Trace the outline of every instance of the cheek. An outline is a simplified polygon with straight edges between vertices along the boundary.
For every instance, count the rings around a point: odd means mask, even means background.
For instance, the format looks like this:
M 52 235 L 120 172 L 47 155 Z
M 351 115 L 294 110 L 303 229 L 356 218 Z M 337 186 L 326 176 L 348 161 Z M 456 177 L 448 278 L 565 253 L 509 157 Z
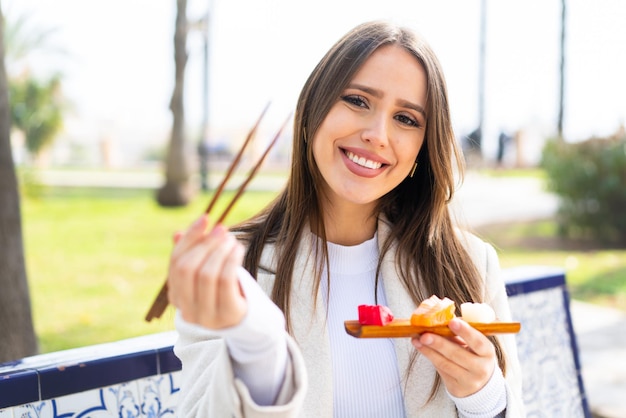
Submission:
M 313 155 L 316 161 L 318 162 L 332 158 L 334 140 L 342 134 L 339 131 L 341 125 L 331 111 L 326 117 L 316 132 L 311 144 Z
M 328 139 L 333 139 L 346 136 L 347 135 L 355 130 L 355 116 L 353 112 L 348 110 L 344 104 L 340 103 L 335 103 L 321 122 L 316 135 Z
M 324 147 L 323 147 L 325 140 L 321 129 L 317 131 L 315 136 L 312 140 L 311 149 L 314 161 L 318 167 L 323 160 L 324 162 L 325 156 Z
M 395 148 L 398 156 L 399 165 L 412 167 L 416 160 L 423 143 L 423 139 L 417 139 L 414 137 L 404 141 L 400 140 L 395 144 Z

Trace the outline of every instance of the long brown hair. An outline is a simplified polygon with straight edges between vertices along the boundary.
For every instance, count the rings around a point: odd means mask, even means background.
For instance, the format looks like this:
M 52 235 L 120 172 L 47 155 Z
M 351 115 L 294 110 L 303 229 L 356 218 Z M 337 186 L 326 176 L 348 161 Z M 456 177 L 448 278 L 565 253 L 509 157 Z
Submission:
M 319 289 L 321 265 L 328 263 L 320 186 L 322 179 L 314 158 L 310 142 L 329 111 L 355 74 L 372 53 L 382 46 L 392 44 L 400 46 L 413 55 L 423 67 L 427 75 L 426 128 L 425 139 L 417 160 L 418 165 L 414 176 L 408 177 L 379 200 L 378 210 L 390 223 L 391 233 L 387 242 L 383 243 L 379 264 L 393 243 L 397 244 L 397 259 L 398 269 L 407 291 L 416 305 L 432 294 L 449 297 L 459 304 L 470 301 L 482 301 L 483 286 L 479 273 L 457 236 L 447 206 L 452 198 L 455 186 L 455 169 L 460 174 L 463 170 L 463 161 L 452 128 L 445 80 L 438 60 L 426 42 L 410 31 L 382 22 L 369 22 L 356 27 L 339 40 L 318 63 L 306 82 L 299 97 L 295 114 L 291 171 L 284 191 L 260 214 L 233 229 L 240 232 L 248 247 L 244 265 L 253 276 L 257 275 L 263 247 L 269 243 L 274 243 L 277 263 L 271 270 L 276 275 L 271 298 L 285 313 L 289 325 L 290 293 L 294 264 L 303 230 L 308 221 L 320 239 L 315 289 Z M 501 367 L 505 367 L 500 345 L 493 338 Z

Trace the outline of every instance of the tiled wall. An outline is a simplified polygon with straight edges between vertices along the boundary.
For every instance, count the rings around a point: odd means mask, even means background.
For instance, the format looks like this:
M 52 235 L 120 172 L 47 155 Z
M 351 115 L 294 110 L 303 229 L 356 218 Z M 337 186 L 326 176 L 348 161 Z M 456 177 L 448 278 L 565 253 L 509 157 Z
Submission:
M 0 418 L 37 418 L 174 417 L 180 386 L 180 363 L 171 350 L 177 335 L 171 332 L 107 344 L 32 357 L 13 364 L 0 365 Z M 590 417 L 581 376 L 577 346 L 569 312 L 569 299 L 562 271 L 531 268 L 506 269 L 507 289 L 514 319 L 522 323 L 522 330 L 517 336 L 517 344 L 524 377 L 523 386 L 528 417 Z
M 72 394 L 48 400 L 39 401 L 6 409 L 0 411 L 0 418 L 6 418 L 83 417 L 122 417 L 126 418 L 139 417 L 158 417 L 175 416 L 179 387 L 179 371 L 167 374 L 154 376 L 120 384 Z
M 172 331 L 118 342 L 25 358 L 17 363 L 0 365 L 0 418 L 19 418 L 140 417 L 174 417 L 179 393 L 180 361 L 174 356 L 172 348 L 176 335 Z
M 559 270 L 540 268 L 525 267 L 506 271 L 507 289 L 513 318 L 522 323 L 522 329 L 516 337 L 518 351 L 523 373 L 523 397 L 528 417 L 540 418 L 563 417 L 574 418 L 591 416 L 586 398 L 581 373 L 577 344 L 572 324 L 569 307 L 569 296 L 566 286 L 564 273 Z

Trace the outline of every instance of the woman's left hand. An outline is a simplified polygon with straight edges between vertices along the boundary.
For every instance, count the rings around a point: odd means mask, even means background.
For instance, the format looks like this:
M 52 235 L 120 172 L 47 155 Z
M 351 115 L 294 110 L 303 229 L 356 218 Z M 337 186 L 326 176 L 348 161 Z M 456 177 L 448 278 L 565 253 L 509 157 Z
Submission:
M 430 333 L 426 333 L 412 339 L 412 343 L 417 350 L 431 361 L 441 377 L 449 393 L 456 397 L 466 397 L 479 391 L 490 379 L 497 364 L 495 348 L 488 338 L 460 318 L 455 318 L 449 322 L 449 327 L 457 337 L 448 338 Z

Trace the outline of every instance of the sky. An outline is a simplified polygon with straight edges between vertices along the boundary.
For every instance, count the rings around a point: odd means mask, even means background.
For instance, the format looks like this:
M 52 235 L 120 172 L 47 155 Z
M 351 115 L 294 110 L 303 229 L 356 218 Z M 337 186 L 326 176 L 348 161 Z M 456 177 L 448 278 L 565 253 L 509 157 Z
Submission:
M 330 46 L 352 27 L 367 20 L 386 19 L 411 27 L 425 37 L 438 55 L 446 75 L 454 127 L 458 135 L 467 134 L 478 125 L 478 92 L 480 0 L 318 0 L 312 3 L 298 0 L 189 0 L 188 15 L 193 22 L 210 10 L 209 41 L 209 142 L 240 141 L 268 101 L 272 104 L 261 131 L 272 132 L 293 109 L 300 90 L 311 70 Z M 173 36 L 176 0 L 4 0 L 1 7 L 9 17 L 26 13 L 34 28 L 56 29 L 45 43 L 55 46 L 30 57 L 27 63 L 32 72 L 44 74 L 59 71 L 64 75 L 63 90 L 72 105 L 61 143 L 99 143 L 106 140 L 115 147 L 120 164 L 131 163 L 139 149 L 162 147 L 168 140 L 172 117 L 168 107 L 174 83 Z M 494 155 L 498 132 L 522 130 L 536 154 L 542 139 L 555 134 L 558 109 L 558 80 L 561 0 L 496 1 L 486 0 L 485 154 Z M 626 69 L 626 2 L 619 0 L 568 0 L 566 64 L 565 137 L 572 141 L 614 133 L 626 119 Z M 185 106 L 191 136 L 201 137 L 203 67 L 201 34 L 197 30 L 189 35 Z M 63 49 L 63 55 L 50 49 Z

